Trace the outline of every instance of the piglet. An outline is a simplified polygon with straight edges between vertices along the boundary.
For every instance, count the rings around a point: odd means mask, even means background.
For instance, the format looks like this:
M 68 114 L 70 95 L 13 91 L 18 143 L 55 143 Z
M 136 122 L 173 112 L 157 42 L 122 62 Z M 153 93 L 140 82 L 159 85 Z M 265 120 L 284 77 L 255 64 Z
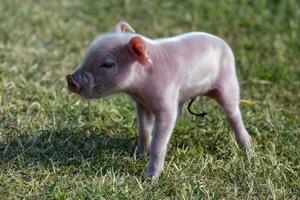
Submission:
M 150 158 L 146 171 L 147 175 L 154 178 L 158 177 L 162 171 L 168 143 L 173 129 L 184 102 L 199 95 L 205 95 L 217 101 L 224 111 L 238 143 L 244 147 L 249 148 L 251 144 L 251 138 L 244 126 L 239 106 L 239 86 L 236 73 L 234 56 L 230 47 L 221 39 L 211 34 L 200 32 L 192 32 L 173 37 L 153 40 L 134 32 L 133 28 L 126 22 L 119 22 L 111 32 L 100 36 L 92 42 L 82 62 L 75 72 L 66 76 L 69 89 L 73 92 L 87 99 L 101 98 L 112 94 L 121 92 L 127 94 L 135 101 L 138 125 L 138 140 L 136 156 L 142 158 L 149 150 Z

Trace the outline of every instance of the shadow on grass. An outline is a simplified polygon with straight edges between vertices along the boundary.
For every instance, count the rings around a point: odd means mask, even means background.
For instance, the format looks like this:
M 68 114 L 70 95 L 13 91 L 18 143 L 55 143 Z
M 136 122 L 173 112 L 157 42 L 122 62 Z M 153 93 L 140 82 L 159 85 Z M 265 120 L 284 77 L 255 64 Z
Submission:
M 47 168 L 53 169 L 53 167 L 60 168 L 66 166 L 70 166 L 79 167 L 87 164 L 92 171 L 100 171 L 105 172 L 108 170 L 113 168 L 117 170 L 125 171 L 124 160 L 127 157 L 132 157 L 135 148 L 136 138 L 117 137 L 101 134 L 81 132 L 75 132 L 77 131 L 68 129 L 66 130 L 48 130 L 37 133 L 24 135 L 17 137 L 6 143 L 0 141 L 0 168 L 11 166 L 17 169 L 22 169 L 25 167 L 43 166 Z

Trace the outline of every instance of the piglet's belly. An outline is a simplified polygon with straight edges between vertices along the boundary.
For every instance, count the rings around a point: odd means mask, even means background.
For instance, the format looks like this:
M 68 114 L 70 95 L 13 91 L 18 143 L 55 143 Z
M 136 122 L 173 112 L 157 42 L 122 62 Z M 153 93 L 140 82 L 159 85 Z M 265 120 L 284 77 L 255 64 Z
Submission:
M 185 85 L 179 89 L 179 98 L 180 102 L 186 101 L 187 100 L 198 95 L 202 95 L 213 89 L 213 85 L 212 82 L 207 80 L 208 81 L 199 81 L 192 84 Z

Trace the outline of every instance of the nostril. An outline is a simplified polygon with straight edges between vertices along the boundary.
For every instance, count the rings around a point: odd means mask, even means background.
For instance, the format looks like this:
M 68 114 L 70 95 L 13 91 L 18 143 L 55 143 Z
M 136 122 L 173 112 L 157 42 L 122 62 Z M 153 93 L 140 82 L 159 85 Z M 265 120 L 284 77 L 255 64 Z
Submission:
M 68 86 L 71 91 L 78 91 L 79 90 L 79 86 L 77 82 L 73 79 L 72 75 L 68 75 L 67 74 L 66 79 L 68 83 Z
M 77 88 L 77 84 L 73 83 L 75 82 L 71 82 L 69 83 L 72 88 L 75 89 Z

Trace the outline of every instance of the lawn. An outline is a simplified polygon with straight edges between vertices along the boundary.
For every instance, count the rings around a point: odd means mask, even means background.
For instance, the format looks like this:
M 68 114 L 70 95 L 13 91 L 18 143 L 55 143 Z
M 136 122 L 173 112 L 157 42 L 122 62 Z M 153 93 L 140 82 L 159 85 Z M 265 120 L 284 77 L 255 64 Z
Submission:
M 236 0 L 220 1 L 188 0 L 184 1 L 136 0 L 110 1 L 56 0 L 0 0 L 0 199 L 300 199 L 300 63 L 300 2 L 296 0 L 285 0 L 240 1 Z M 241 107 L 245 124 L 253 139 L 253 151 L 246 151 L 238 147 L 221 109 L 212 101 L 203 97 L 198 99 L 193 106 L 194 111 L 209 112 L 204 118 L 198 118 L 185 111 L 174 131 L 169 144 L 164 170 L 159 180 L 151 181 L 144 176 L 147 160 L 136 160 L 134 154 L 136 142 L 136 120 L 133 103 L 125 95 L 118 95 L 99 100 L 86 101 L 69 92 L 66 85 L 65 75 L 76 68 L 89 44 L 97 35 L 110 30 L 120 20 L 127 20 L 136 31 L 151 38 L 171 36 L 190 31 L 205 31 L 219 36 L 228 42 L 236 56 L 237 69 L 241 87 Z

